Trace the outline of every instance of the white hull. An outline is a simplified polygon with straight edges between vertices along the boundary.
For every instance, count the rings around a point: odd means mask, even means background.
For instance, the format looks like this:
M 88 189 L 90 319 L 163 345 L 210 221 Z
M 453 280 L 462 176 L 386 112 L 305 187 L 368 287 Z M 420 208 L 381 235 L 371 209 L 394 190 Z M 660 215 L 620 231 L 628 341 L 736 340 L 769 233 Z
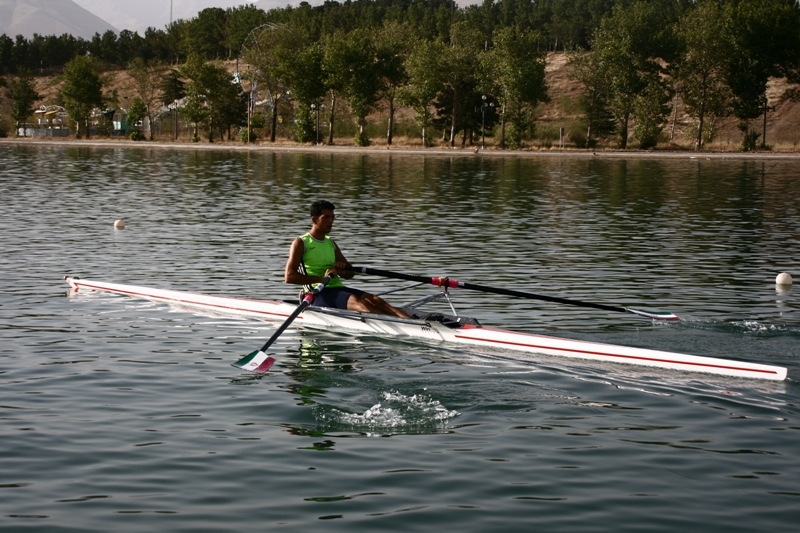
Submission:
M 584 359 L 637 365 L 729 376 L 780 381 L 786 379 L 787 369 L 775 366 L 599 343 L 566 339 L 543 335 L 522 333 L 467 323 L 450 327 L 439 322 L 414 319 L 409 320 L 392 317 L 321 308 L 307 308 L 294 322 L 295 326 L 388 336 L 401 336 L 459 345 L 468 345 Z M 235 316 L 252 317 L 270 320 L 285 320 L 298 306 L 293 304 L 279 301 L 269 301 L 224 297 L 103 282 L 67 277 L 67 281 L 74 290 L 100 290 Z

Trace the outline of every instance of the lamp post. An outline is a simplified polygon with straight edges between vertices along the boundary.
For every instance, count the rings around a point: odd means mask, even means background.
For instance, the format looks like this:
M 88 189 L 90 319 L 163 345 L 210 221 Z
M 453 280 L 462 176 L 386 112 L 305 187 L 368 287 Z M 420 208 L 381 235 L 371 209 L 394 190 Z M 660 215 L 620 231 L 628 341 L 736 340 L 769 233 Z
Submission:
M 482 138 L 481 149 L 485 149 L 485 116 L 486 102 L 487 96 L 482 94 L 482 102 L 481 106 L 482 118 Z
M 317 115 L 316 125 L 314 128 L 314 135 L 316 139 L 316 140 L 315 144 L 319 145 L 319 106 L 316 104 L 311 104 L 311 111 L 315 112 Z
M 482 119 L 482 125 L 481 130 L 482 136 L 481 149 L 485 149 L 485 113 L 487 109 L 494 107 L 494 103 L 487 103 L 487 95 L 482 95 L 481 111 Z

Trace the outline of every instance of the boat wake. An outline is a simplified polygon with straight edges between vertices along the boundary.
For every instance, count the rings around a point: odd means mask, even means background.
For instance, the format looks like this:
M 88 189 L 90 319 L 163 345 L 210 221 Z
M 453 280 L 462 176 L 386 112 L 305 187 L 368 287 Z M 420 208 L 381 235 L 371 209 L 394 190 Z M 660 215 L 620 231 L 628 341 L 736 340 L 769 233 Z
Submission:
M 793 336 L 800 337 L 800 325 L 792 324 L 778 324 L 750 319 L 745 319 L 741 320 L 723 321 L 713 320 L 685 321 L 681 326 L 695 329 L 734 334 L 763 337 L 786 336 Z
M 361 413 L 352 413 L 324 405 L 317 405 L 313 410 L 321 429 L 328 431 L 355 431 L 370 436 L 382 436 L 398 434 L 418 434 L 441 433 L 447 429 L 447 422 L 461 413 L 454 410 L 449 410 L 439 402 L 424 394 L 416 394 L 409 396 L 396 391 L 384 391 L 381 395 L 381 401 L 375 404 Z

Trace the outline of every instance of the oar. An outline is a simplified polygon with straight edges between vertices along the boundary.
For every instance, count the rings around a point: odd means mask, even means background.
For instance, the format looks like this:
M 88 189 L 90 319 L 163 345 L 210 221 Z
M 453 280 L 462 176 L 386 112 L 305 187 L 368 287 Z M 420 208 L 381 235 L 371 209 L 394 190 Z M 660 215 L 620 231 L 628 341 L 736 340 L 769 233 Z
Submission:
M 275 362 L 274 358 L 266 354 L 266 351 L 288 327 L 300 313 L 313 303 L 315 298 L 324 288 L 330 280 L 332 276 L 326 276 L 311 292 L 306 294 L 300 304 L 260 349 L 251 353 L 232 364 L 232 366 L 256 373 L 266 373 Z
M 680 321 L 679 317 L 671 312 L 657 311 L 648 311 L 580 301 L 513 290 L 478 285 L 440 277 L 424 277 L 399 273 L 367 267 L 349 266 L 347 269 L 366 274 L 431 284 L 435 286 L 450 288 L 461 288 L 508 296 L 526 298 L 598 309 L 616 312 L 628 312 L 655 320 Z

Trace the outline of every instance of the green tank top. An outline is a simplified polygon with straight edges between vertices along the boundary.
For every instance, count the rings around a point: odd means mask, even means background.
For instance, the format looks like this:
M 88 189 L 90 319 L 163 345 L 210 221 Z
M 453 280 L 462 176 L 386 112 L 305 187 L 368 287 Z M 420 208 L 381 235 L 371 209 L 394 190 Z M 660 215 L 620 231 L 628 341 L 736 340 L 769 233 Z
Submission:
M 321 241 L 313 237 L 309 232 L 300 237 L 304 244 L 304 250 L 301 267 L 303 274 L 314 276 L 324 276 L 326 270 L 333 267 L 335 263 L 335 246 L 333 241 L 327 236 Z M 326 288 L 335 288 L 344 286 L 340 278 L 337 276 L 332 278 L 326 286 Z M 313 287 L 306 286 L 306 290 L 312 290 Z

